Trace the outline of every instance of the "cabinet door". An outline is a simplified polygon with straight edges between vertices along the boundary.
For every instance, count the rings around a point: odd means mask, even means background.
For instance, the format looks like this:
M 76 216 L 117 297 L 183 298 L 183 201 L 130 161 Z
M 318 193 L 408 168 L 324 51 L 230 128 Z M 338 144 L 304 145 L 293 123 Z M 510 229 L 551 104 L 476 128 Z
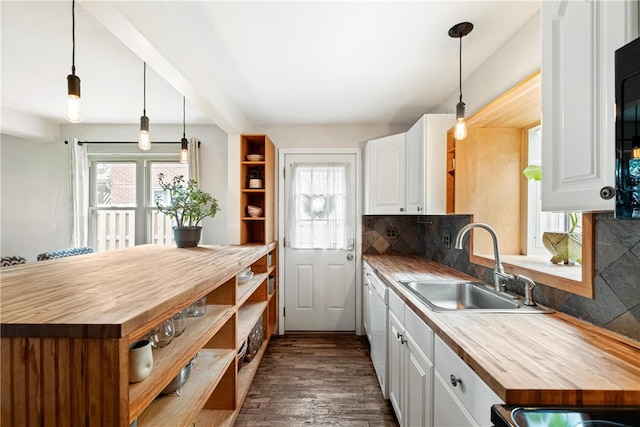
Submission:
M 405 403 L 404 420 L 406 426 L 432 426 L 432 398 L 433 366 L 411 335 L 406 332 L 405 363 L 405 388 L 404 399 Z
M 368 141 L 365 147 L 365 214 L 405 214 L 405 163 L 406 133 L 403 133 Z
M 391 311 L 389 314 L 389 338 L 388 342 L 389 348 L 389 398 L 396 414 L 397 419 L 400 426 L 404 426 L 403 415 L 404 417 L 403 398 L 403 380 L 404 372 L 403 354 L 405 338 L 403 337 L 404 332 L 402 326 L 396 316 Z
M 614 51 L 623 45 L 634 31 L 637 35 L 637 14 L 635 28 L 630 18 L 633 1 L 555 1 L 541 2 L 542 84 L 543 163 L 542 196 L 542 209 L 546 211 L 566 211 L 613 210 L 614 200 L 605 200 L 600 197 L 600 190 L 606 186 L 614 186 L 614 149 L 615 141 L 614 118 Z
M 444 379 L 436 372 L 434 375 L 434 401 L 433 405 L 434 411 L 433 425 L 440 427 L 458 427 L 477 426 L 476 422 L 453 393 L 451 393 Z M 487 413 L 490 414 L 490 407 L 487 407 Z
M 425 167 L 426 123 L 426 116 L 422 116 L 407 132 L 406 137 L 406 210 L 407 214 L 419 214 L 423 213 L 425 205 Z

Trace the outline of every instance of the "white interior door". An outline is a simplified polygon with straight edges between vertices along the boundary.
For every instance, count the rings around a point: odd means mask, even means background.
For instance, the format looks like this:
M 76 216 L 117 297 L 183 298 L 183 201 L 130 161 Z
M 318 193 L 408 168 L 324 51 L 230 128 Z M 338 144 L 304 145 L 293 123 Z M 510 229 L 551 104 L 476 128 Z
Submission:
M 284 207 L 285 229 L 284 261 L 285 271 L 285 331 L 354 331 L 356 327 L 356 194 L 355 190 L 356 172 L 356 154 L 285 154 Z

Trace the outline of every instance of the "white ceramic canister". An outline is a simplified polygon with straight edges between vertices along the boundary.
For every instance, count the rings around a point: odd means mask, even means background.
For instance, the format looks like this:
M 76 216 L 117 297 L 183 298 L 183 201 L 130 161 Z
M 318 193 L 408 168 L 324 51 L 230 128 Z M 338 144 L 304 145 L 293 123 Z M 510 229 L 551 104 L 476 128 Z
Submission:
M 142 340 L 132 343 L 129 347 L 129 382 L 133 383 L 141 381 L 148 377 L 153 367 L 153 359 L 151 343 L 147 340 Z

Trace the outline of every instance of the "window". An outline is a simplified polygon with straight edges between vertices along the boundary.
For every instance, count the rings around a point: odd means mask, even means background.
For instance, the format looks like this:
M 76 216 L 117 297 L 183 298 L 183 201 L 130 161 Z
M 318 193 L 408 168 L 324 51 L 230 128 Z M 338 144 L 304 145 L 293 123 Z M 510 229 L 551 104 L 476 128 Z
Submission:
M 155 201 L 157 196 L 162 200 L 165 196 L 159 185 L 157 177 L 160 172 L 170 177 L 180 174 L 188 176 L 188 165 L 159 158 L 155 159 L 149 156 L 128 159 L 102 155 L 90 156 L 91 182 L 89 232 L 90 245 L 97 251 L 103 251 L 150 243 L 155 244 L 169 244 L 173 242 L 172 233 L 173 220 L 158 211 Z
M 538 255 L 543 255 L 548 258 L 549 251 L 544 247 L 542 236 L 545 231 L 556 231 L 567 232 L 571 230 L 572 226 L 570 214 L 562 212 L 542 212 L 541 207 L 542 201 L 541 182 L 536 180 L 529 180 L 527 184 L 527 196 L 528 200 L 527 209 L 527 248 L 523 251 L 527 256 Z M 533 165 L 541 165 L 542 157 L 542 127 L 539 125 L 528 130 L 528 164 Z M 580 229 L 582 220 L 581 215 L 575 215 L 577 222 L 576 228 Z

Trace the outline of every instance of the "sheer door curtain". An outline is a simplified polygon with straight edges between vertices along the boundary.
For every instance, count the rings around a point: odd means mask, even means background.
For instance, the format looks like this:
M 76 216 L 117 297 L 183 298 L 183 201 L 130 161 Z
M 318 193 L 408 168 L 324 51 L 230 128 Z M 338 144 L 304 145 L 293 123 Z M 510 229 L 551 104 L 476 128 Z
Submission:
M 347 172 L 349 165 L 341 163 L 332 163 L 324 164 L 292 163 L 291 168 L 291 182 L 288 197 L 288 239 L 287 246 L 294 249 L 322 249 L 349 250 L 351 243 L 348 236 L 352 235 L 353 225 L 350 220 L 352 216 L 347 207 L 347 199 L 353 195 L 348 194 Z

